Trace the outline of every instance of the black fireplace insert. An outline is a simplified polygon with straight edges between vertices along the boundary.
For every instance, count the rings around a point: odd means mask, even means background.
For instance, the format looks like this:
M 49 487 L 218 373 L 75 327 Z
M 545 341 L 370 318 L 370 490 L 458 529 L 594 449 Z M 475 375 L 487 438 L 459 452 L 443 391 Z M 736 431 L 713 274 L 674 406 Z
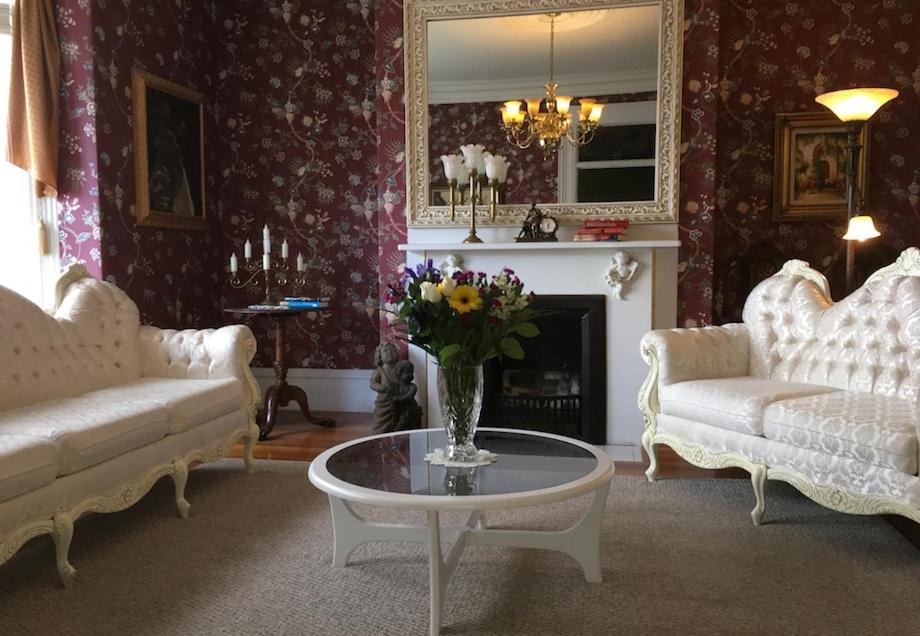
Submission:
M 533 339 L 520 338 L 525 354 L 524 360 L 493 360 L 485 365 L 483 407 L 480 425 L 485 426 L 528 429 L 559 434 L 598 444 L 606 443 L 606 362 L 605 295 L 550 295 L 537 297 L 534 306 L 543 313 L 535 321 L 542 333 Z

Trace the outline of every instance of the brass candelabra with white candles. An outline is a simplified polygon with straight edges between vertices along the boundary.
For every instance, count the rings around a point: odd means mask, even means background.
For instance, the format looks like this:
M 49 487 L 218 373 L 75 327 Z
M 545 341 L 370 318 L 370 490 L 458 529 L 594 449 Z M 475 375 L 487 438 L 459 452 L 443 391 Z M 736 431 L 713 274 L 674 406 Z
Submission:
M 230 285 L 235 288 L 264 287 L 265 297 L 261 304 L 268 305 L 277 305 L 277 299 L 273 295 L 273 288 L 290 285 L 295 290 L 301 290 L 306 284 L 306 267 L 302 254 L 298 253 L 293 265 L 291 262 L 288 243 L 283 239 L 280 259 L 273 259 L 271 252 L 271 236 L 269 228 L 266 224 L 263 229 L 263 252 L 261 262 L 253 258 L 251 242 L 247 239 L 244 245 L 244 261 L 241 274 L 239 261 L 235 252 L 230 256 Z
M 490 187 L 490 199 L 489 203 L 491 219 L 495 221 L 499 199 L 499 190 L 505 184 L 510 163 L 505 157 L 488 153 L 481 144 L 468 144 L 460 147 L 462 155 L 442 155 L 441 159 L 449 185 L 449 202 L 451 221 L 455 221 L 459 190 L 464 184 L 468 184 L 470 192 L 470 229 L 464 243 L 482 243 L 476 232 L 477 206 L 482 200 L 482 188 L 484 177 Z

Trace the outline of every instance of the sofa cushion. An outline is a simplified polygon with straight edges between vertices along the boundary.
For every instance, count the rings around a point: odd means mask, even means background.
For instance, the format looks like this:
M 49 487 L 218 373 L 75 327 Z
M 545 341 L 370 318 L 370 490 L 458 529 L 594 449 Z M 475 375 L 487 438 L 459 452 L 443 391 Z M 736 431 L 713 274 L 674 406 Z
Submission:
M 26 435 L 50 440 L 57 447 L 59 464 L 58 477 L 74 473 L 165 437 L 170 424 L 167 410 L 152 404 L 96 402 L 80 397 L 48 401 L 0 413 L 0 436 L 12 434 Z
M 662 413 L 700 422 L 733 431 L 754 435 L 763 435 L 763 414 L 768 405 L 780 400 L 832 392 L 837 390 L 830 387 L 786 382 L 744 376 L 740 377 L 686 381 L 662 387 L 659 396 Z
M 918 410 L 915 404 L 906 400 L 874 394 L 842 391 L 833 393 L 774 402 L 765 410 L 764 431 L 767 438 L 804 448 L 819 451 L 913 474 L 918 472 L 918 445 L 917 432 Z
M 46 439 L 23 435 L 0 435 L 0 501 L 5 501 L 41 487 L 55 480 L 58 473 L 58 452 L 54 443 Z
M 178 434 L 215 418 L 240 409 L 243 401 L 243 387 L 241 381 L 235 378 L 207 380 L 197 379 L 153 378 L 141 378 L 130 382 L 92 392 L 82 396 L 85 400 L 105 402 L 141 403 L 165 409 L 169 415 L 170 423 L 167 434 Z

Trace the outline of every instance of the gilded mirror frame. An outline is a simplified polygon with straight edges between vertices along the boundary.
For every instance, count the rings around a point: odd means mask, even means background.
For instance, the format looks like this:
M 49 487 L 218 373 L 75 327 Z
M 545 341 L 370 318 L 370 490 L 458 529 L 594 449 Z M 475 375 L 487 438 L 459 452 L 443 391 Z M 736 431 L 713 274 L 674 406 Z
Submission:
M 656 200 L 645 202 L 606 203 L 553 203 L 539 202 L 541 207 L 565 224 L 576 224 L 590 218 L 615 216 L 636 223 L 676 222 L 679 190 L 679 133 L 682 56 L 682 34 L 683 4 L 682 0 L 418 0 L 406 0 L 404 14 L 406 120 L 407 184 L 407 212 L 409 227 L 462 226 L 468 223 L 469 209 L 465 206 L 458 207 L 456 221 L 450 222 L 449 207 L 428 205 L 429 172 L 428 147 L 427 27 L 428 21 L 458 18 L 473 18 L 546 12 L 656 5 L 660 6 L 658 84 Z M 499 206 L 495 222 L 476 216 L 479 225 L 506 225 L 518 223 L 525 217 L 529 204 L 504 204 Z

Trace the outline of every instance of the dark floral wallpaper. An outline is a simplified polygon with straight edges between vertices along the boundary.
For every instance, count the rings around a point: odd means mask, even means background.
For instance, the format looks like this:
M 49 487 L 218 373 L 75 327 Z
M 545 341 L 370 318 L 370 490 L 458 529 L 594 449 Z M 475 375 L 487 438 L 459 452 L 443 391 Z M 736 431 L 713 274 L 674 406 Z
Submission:
M 146 321 L 165 326 L 203 326 L 221 322 L 221 304 L 251 302 L 225 285 L 225 261 L 248 238 L 257 240 L 263 223 L 288 237 L 293 253 L 303 251 L 311 266 L 310 292 L 334 295 L 336 308 L 329 316 L 301 318 L 291 340 L 293 366 L 368 368 L 377 339 L 393 337 L 378 321 L 376 306 L 383 289 L 405 266 L 397 246 L 406 239 L 405 207 L 402 0 L 234 0 L 219 3 L 182 0 L 57 0 L 63 63 L 61 238 L 64 263 L 80 262 L 126 289 L 139 305 Z M 817 92 L 866 84 L 896 86 L 902 94 L 872 121 L 870 204 L 884 237 L 860 247 L 860 262 L 866 270 L 885 263 L 901 248 L 920 243 L 920 43 L 916 34 L 920 5 L 910 0 L 759 2 L 752 0 L 686 0 L 683 82 L 678 325 L 699 325 L 736 319 L 750 283 L 748 257 L 762 249 L 783 258 L 804 258 L 829 275 L 836 290 L 842 288 L 842 228 L 823 222 L 778 224 L 771 221 L 774 113 L 820 110 L 813 100 Z M 135 227 L 129 67 L 133 64 L 203 91 L 208 98 L 206 167 L 209 234 Z M 254 324 L 261 340 L 258 364 L 267 364 L 270 343 L 264 326 Z
M 403 71 L 403 0 L 377 0 L 375 7 L 377 26 L 375 53 L 376 68 L 377 138 L 377 172 L 378 276 L 377 298 L 383 300 L 388 284 L 399 279 L 405 269 L 405 254 L 398 250 L 398 245 L 407 241 L 405 154 L 405 125 Z M 381 339 L 393 341 L 395 335 L 388 325 L 385 314 L 379 317 Z M 400 340 L 396 343 L 405 351 L 405 342 Z
M 101 213 L 104 278 L 125 290 L 139 304 L 143 321 L 163 327 L 180 327 L 215 324 L 220 320 L 220 290 L 223 256 L 219 239 L 220 225 L 215 203 L 220 192 L 214 188 L 214 174 L 218 168 L 217 144 L 205 144 L 206 216 L 209 222 L 208 232 L 189 232 L 137 226 L 135 222 L 135 187 L 132 136 L 131 70 L 134 66 L 208 94 L 213 84 L 216 60 L 209 36 L 215 28 L 214 3 L 183 0 L 150 0 L 119 3 L 97 0 L 93 3 L 99 172 L 99 202 Z M 215 138 L 213 100 L 207 100 L 204 135 L 207 140 Z
M 882 109 L 871 121 L 869 207 L 883 236 L 858 247 L 858 259 L 861 269 L 870 271 L 889 262 L 905 247 L 920 244 L 920 19 L 920 4 L 914 0 L 880 0 L 853 2 L 763 2 L 752 0 L 722 2 L 719 42 L 717 181 L 718 220 L 715 226 L 715 322 L 737 320 L 750 283 L 748 256 L 759 251 L 777 250 L 782 259 L 803 258 L 827 275 L 837 296 L 842 295 L 845 248 L 840 238 L 844 226 L 830 222 L 778 223 L 772 221 L 774 117 L 777 112 L 817 111 L 824 109 L 813 101 L 822 92 L 858 86 L 886 86 L 900 89 L 901 95 Z M 703 85 L 712 80 L 697 77 Z
M 98 176 L 95 80 L 93 69 L 93 36 L 89 3 L 84 0 L 59 0 L 57 7 L 57 26 L 62 59 L 61 132 L 62 141 L 59 151 L 60 176 L 59 181 L 59 236 L 62 266 L 67 267 L 75 263 L 83 264 L 95 277 L 102 277 L 102 249 L 100 216 L 98 198 Z
M 683 81 L 681 119 L 679 226 L 678 303 L 677 326 L 701 326 L 712 322 L 714 247 L 716 158 L 717 94 L 719 66 L 719 0 L 687 0 L 685 7 Z
M 244 240 L 251 239 L 256 257 L 261 258 L 261 230 L 267 222 L 279 246 L 282 234 L 288 239 L 292 257 L 302 251 L 309 271 L 306 293 L 333 297 L 333 310 L 327 314 L 308 314 L 288 323 L 292 366 L 356 368 L 369 368 L 377 339 L 378 255 L 377 136 L 375 62 L 375 24 L 370 2 L 329 3 L 316 0 L 235 0 L 224 6 L 217 31 L 220 60 L 218 99 L 220 110 L 214 144 L 222 149 L 221 171 L 217 178 L 225 255 L 234 251 L 242 258 Z M 267 322 L 253 322 L 261 345 L 256 364 L 271 364 Z M 229 304 L 240 305 L 260 299 L 226 287 L 225 298 Z

